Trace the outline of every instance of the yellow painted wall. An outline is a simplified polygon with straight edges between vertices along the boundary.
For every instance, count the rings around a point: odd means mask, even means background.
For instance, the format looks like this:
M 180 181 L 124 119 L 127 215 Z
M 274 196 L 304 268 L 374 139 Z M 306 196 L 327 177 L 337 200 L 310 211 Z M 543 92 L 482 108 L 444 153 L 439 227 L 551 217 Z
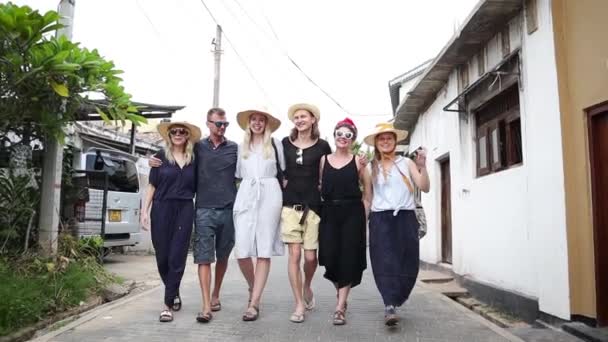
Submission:
M 573 314 L 596 318 L 594 245 L 593 234 L 591 188 L 587 125 L 585 109 L 608 100 L 608 0 L 553 0 L 552 5 L 558 74 L 564 155 L 564 165 L 570 278 L 571 310 Z

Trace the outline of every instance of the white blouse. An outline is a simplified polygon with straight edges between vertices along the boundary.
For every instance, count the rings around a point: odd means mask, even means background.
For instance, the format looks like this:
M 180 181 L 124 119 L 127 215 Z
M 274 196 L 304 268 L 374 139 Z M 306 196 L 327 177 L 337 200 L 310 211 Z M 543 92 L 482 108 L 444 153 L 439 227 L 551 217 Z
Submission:
M 376 212 L 380 211 L 393 210 L 395 217 L 400 210 L 415 210 L 415 205 L 414 194 L 411 193 L 402 177 L 402 173 L 407 176 L 413 187 L 414 185 L 409 169 L 409 163 L 413 162 L 407 158 L 401 157 L 396 157 L 395 164 L 391 168 L 387 178 L 384 177 L 382 170 L 379 165 L 377 175 L 373 181 L 373 195 L 371 211 Z M 401 174 L 396 168 L 397 166 L 401 172 Z M 371 162 L 370 165 L 370 174 L 371 172 Z

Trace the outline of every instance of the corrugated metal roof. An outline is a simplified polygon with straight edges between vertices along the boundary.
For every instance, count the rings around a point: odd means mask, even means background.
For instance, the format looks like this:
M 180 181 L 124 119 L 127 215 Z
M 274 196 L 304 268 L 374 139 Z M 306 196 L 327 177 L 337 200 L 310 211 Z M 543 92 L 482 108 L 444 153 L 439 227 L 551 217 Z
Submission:
M 523 0 L 482 0 L 476 6 L 458 32 L 446 45 L 426 70 L 420 79 L 407 94 L 397 109 L 395 123 L 397 127 L 411 131 L 419 115 L 427 109 L 433 102 L 437 93 L 441 90 L 448 81 L 453 69 L 465 63 L 471 58 L 523 8 Z

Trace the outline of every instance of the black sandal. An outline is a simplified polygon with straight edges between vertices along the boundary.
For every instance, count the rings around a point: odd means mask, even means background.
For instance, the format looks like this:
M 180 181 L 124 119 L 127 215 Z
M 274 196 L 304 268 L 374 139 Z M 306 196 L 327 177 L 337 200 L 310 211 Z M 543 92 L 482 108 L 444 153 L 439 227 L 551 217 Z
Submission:
M 255 321 L 258 319 L 260 311 L 258 306 L 252 305 L 247 310 L 243 315 L 242 318 L 243 321 Z M 255 310 L 255 313 L 251 313 L 250 310 L 251 309 Z
M 180 311 L 182 307 L 182 303 L 180 295 L 178 294 L 174 299 L 173 305 L 172 307 L 173 311 Z

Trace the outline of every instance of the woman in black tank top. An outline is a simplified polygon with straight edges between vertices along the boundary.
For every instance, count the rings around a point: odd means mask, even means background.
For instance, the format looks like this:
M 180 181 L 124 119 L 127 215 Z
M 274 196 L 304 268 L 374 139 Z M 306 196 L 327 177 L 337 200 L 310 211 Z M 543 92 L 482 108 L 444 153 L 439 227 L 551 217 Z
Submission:
M 319 230 L 319 264 L 326 267 L 324 277 L 333 283 L 337 291 L 337 304 L 333 319 L 333 325 L 342 325 L 346 323 L 345 315 L 347 298 L 351 288 L 361 283 L 362 274 L 366 267 L 366 217 L 371 201 L 371 178 L 366 169 L 357 162 L 357 157 L 350 152 L 352 145 L 356 138 L 357 129 L 351 119 L 345 119 L 337 124 L 334 133 L 336 148 L 336 152 L 321 159 L 321 191 L 322 201 L 321 222 Z M 361 191 L 360 184 L 364 184 L 364 192 Z

